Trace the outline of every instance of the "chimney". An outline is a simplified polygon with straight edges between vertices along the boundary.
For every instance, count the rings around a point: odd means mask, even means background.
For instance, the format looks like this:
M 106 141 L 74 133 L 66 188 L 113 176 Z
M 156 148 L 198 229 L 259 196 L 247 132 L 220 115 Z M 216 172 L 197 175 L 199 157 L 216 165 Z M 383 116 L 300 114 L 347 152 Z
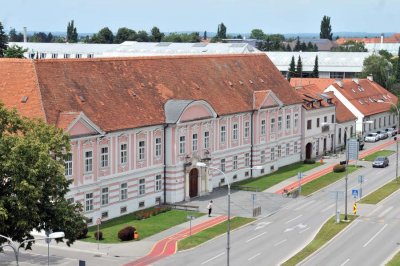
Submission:
M 23 27 L 23 42 L 26 43 L 27 41 L 27 27 Z
M 367 77 L 368 80 L 372 82 L 373 82 L 373 75 L 371 74 L 370 73 Z
M 384 39 L 384 35 L 382 32 L 381 36 L 380 49 L 383 50 L 384 48 L 383 47 Z

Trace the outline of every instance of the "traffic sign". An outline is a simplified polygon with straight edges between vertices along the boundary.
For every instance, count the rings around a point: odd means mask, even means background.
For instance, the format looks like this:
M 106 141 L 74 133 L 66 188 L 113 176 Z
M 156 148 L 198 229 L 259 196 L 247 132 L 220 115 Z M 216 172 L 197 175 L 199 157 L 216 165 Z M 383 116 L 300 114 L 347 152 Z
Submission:
M 351 160 L 358 160 L 359 150 L 359 144 L 357 139 L 353 138 L 351 139 L 349 139 L 347 143 L 347 147 L 348 159 Z
M 101 218 L 97 218 L 96 223 L 98 225 L 102 224 L 101 223 Z
M 352 189 L 352 195 L 354 199 L 358 198 L 358 193 L 359 195 L 358 190 L 359 189 Z
M 359 177 L 358 175 L 358 183 L 361 184 L 364 182 L 364 176 L 360 175 Z
M 357 213 L 357 205 L 355 202 L 353 206 L 353 212 L 355 216 Z

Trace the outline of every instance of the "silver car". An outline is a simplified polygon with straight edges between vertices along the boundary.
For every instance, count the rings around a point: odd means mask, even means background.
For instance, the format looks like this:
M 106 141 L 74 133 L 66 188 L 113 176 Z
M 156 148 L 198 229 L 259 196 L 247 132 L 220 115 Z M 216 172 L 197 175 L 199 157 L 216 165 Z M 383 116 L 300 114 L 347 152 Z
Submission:
M 365 142 L 375 142 L 379 140 L 379 137 L 377 133 L 368 133 L 365 137 L 365 139 L 364 137 Z
M 385 131 L 389 134 L 387 135 L 392 136 L 396 135 L 397 132 L 396 131 L 394 128 L 386 128 Z

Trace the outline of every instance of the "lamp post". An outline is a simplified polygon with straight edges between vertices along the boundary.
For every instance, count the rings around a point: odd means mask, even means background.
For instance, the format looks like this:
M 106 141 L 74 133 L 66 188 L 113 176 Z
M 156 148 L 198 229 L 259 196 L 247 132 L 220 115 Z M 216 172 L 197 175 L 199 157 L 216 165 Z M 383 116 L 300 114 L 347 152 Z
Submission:
M 201 162 L 197 162 L 196 165 L 196 166 L 200 167 L 205 168 L 216 170 L 222 174 L 227 182 L 228 188 L 227 200 L 228 202 L 228 207 L 227 230 L 227 248 L 226 246 L 227 252 L 227 266 L 231 265 L 230 264 L 230 198 L 231 194 L 230 189 L 230 184 L 229 180 L 226 175 L 223 171 L 217 168 L 209 166 L 205 163 Z M 251 168 L 247 168 L 245 169 L 250 169 L 259 170 L 263 167 L 260 166 L 255 166 Z
M 43 238 L 34 239 L 30 239 L 23 241 L 17 246 L 18 243 L 15 242 L 10 238 L 3 235 L 0 235 L 0 237 L 6 239 L 8 243 L 9 244 L 4 244 L 1 246 L 0 247 L 1 248 L 8 246 L 12 248 L 14 252 L 17 266 L 19 266 L 19 249 L 26 243 L 27 243 L 38 240 L 44 240 L 48 241 L 52 239 L 62 238 L 66 235 L 65 234 L 64 232 L 54 232 Z M 49 252 L 48 254 L 48 266 L 49 264 Z

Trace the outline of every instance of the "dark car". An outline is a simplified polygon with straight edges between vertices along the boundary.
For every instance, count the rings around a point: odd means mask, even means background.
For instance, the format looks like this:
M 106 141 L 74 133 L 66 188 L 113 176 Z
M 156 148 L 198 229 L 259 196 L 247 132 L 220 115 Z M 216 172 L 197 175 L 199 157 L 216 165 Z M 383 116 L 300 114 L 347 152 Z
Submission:
M 375 167 L 379 167 L 383 168 L 388 166 L 389 165 L 389 161 L 387 157 L 382 156 L 378 156 L 373 162 L 372 165 L 375 169 Z

